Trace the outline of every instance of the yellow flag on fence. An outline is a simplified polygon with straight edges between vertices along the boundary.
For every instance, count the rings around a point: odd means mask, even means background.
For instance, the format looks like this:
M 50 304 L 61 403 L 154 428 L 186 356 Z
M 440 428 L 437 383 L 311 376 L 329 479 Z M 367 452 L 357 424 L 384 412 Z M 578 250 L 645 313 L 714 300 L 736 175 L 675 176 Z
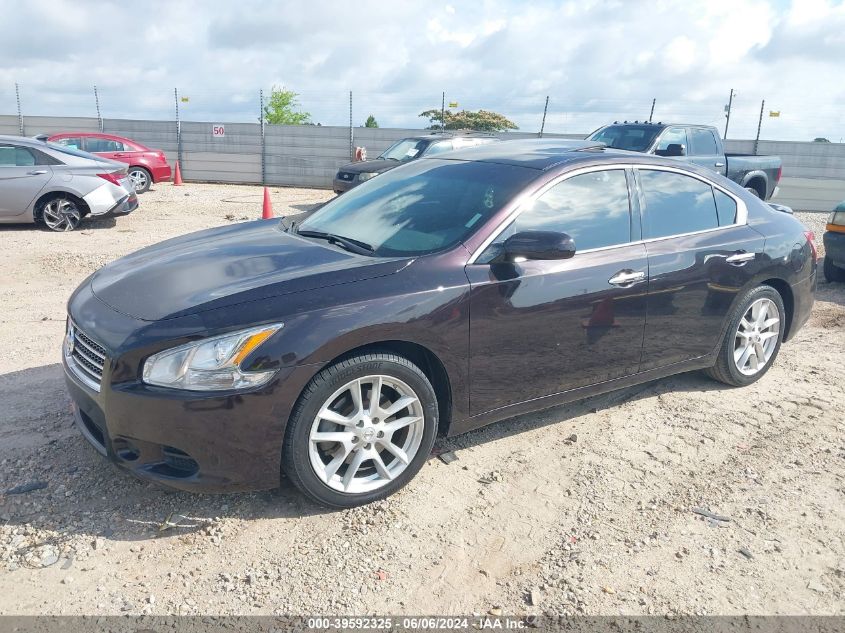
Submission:
M 769 113 L 769 117 L 776 118 L 780 116 L 780 111 L 770 111 Z

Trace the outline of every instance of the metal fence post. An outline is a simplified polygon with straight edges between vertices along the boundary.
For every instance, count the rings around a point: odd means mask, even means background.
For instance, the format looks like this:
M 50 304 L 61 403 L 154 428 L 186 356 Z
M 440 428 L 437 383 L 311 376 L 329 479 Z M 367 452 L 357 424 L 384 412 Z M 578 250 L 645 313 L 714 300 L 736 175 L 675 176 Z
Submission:
M 757 155 L 758 151 L 758 145 L 760 136 L 765 100 L 762 100 L 761 105 L 760 115 L 759 115 L 757 132 L 754 145 L 754 155 Z
M 18 118 L 20 135 L 23 136 L 25 135 L 24 128 L 24 121 L 22 113 L 20 95 L 19 85 L 16 81 L 15 86 Z
M 100 133 L 104 132 L 104 127 L 100 107 L 98 95 L 98 90 L 96 85 L 92 88 L 94 89 L 94 93 L 96 109 L 98 121 L 98 126 Z
M 259 95 L 260 99 L 260 111 L 259 115 L 261 144 L 261 181 L 262 185 L 266 185 L 266 155 L 265 132 L 264 100 L 263 93 L 263 89 L 260 89 Z
M 546 118 L 549 101 L 549 96 L 546 96 L 545 100 L 545 104 L 542 119 L 541 126 L 538 137 L 542 139 Z
M 177 152 L 177 159 L 181 169 L 182 166 L 182 149 L 181 124 L 179 114 L 179 106 L 178 89 L 174 88 L 175 109 L 176 119 Z
M 441 131 L 445 131 L 445 91 L 442 92 L 441 115 Z
M 648 118 L 649 123 L 651 123 L 653 118 L 654 111 L 656 103 L 656 98 L 653 98 L 649 119 Z
M 350 161 L 353 161 L 355 159 L 354 152 L 354 132 L 353 123 L 352 100 L 352 92 L 350 89 L 349 94 L 349 141 Z
M 732 101 L 734 94 L 734 89 L 731 89 L 730 92 L 728 106 L 727 104 L 726 117 L 725 130 L 723 136 L 723 140 L 727 138 L 728 129 L 730 118 L 732 106 Z

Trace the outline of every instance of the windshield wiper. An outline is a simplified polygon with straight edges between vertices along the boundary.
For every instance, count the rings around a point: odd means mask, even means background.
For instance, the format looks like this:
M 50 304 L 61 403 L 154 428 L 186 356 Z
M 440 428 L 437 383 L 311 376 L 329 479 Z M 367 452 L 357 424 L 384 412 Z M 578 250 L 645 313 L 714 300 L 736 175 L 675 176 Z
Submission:
M 364 255 L 372 255 L 375 249 L 370 245 L 364 242 L 357 240 L 324 232 L 311 230 L 299 230 L 295 234 L 305 237 L 309 237 L 326 240 L 330 243 L 334 244 L 354 253 Z

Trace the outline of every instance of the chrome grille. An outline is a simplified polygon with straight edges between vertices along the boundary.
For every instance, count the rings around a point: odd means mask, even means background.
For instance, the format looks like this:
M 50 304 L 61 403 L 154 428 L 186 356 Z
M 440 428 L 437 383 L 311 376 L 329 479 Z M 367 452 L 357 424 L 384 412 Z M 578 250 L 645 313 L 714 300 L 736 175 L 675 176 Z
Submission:
M 107 357 L 105 348 L 100 345 L 71 323 L 68 330 L 65 354 L 68 359 L 72 361 L 72 366 L 79 377 L 93 388 L 99 390 Z

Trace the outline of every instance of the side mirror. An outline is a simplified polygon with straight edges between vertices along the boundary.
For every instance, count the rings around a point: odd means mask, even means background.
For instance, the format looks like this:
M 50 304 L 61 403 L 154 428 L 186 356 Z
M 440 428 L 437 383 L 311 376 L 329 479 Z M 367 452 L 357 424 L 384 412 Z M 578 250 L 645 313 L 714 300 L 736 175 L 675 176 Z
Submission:
M 671 157 L 685 156 L 686 152 L 684 146 L 681 144 L 669 144 L 666 148 L 664 156 Z
M 576 251 L 575 243 L 572 237 L 565 233 L 550 231 L 535 231 L 531 230 L 517 233 L 506 240 L 503 245 L 503 257 L 505 261 L 513 262 L 519 259 L 532 260 L 559 260 L 573 257 Z

